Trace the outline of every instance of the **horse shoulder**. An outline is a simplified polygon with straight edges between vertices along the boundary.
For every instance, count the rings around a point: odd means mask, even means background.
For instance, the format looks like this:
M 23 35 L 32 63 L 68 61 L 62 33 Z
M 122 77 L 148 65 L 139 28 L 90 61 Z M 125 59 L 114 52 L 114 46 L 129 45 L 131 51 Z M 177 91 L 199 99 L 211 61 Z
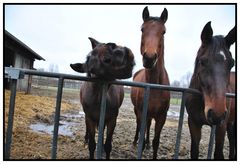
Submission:
M 86 83 L 88 82 L 84 82 L 81 87 L 80 90 L 80 101 L 82 105 L 84 104 L 86 97 L 86 95 L 87 91 L 86 93 L 87 84 Z
M 141 69 L 135 73 L 133 77 L 133 81 L 143 82 L 141 81 L 143 81 L 143 77 L 146 77 L 144 76 L 145 72 L 144 69 Z
M 134 106 L 136 106 L 139 99 L 140 98 L 138 97 L 143 95 L 143 89 L 139 87 L 132 87 L 131 90 L 131 100 Z M 134 82 L 144 82 L 145 72 L 145 71 L 146 70 L 142 69 L 138 71 L 134 74 L 133 79 Z

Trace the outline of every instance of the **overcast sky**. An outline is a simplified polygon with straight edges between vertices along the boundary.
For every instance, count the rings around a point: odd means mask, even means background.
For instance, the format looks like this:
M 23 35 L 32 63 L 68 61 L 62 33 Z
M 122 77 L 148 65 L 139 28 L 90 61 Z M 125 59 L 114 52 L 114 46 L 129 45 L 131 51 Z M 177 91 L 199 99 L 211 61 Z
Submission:
M 89 51 L 91 51 L 91 45 L 87 37 L 92 37 L 101 42 L 114 42 L 120 45 L 130 48 L 134 53 L 136 64 L 134 72 L 142 68 L 142 57 L 140 53 L 140 46 L 141 32 L 140 28 L 142 24 L 142 13 L 143 9 L 146 5 L 9 5 L 5 5 L 5 29 L 23 42 L 44 58 L 47 61 L 35 61 L 34 68 L 43 68 L 47 70 L 50 64 L 57 64 L 59 68 L 59 72 L 63 73 L 76 74 L 69 66 L 69 63 L 84 62 Z M 204 26 L 208 21 L 212 21 L 212 27 L 215 35 L 226 35 L 235 25 L 235 5 L 162 5 L 148 5 L 148 8 L 151 16 L 160 16 L 165 7 L 168 11 L 168 19 L 165 25 L 167 30 L 165 36 L 165 66 L 169 75 L 170 81 L 178 80 L 189 71 L 192 72 L 197 51 L 201 43 L 200 34 Z M 235 60 L 235 43 L 230 49 Z

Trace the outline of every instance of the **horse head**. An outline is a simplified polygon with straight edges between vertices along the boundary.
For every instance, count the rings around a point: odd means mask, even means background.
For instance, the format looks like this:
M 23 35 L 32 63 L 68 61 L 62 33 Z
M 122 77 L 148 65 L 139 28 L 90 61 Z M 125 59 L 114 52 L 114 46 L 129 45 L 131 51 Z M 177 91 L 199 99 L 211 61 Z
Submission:
M 143 21 L 144 21 L 141 28 L 142 33 L 141 44 L 141 53 L 143 57 L 143 65 L 144 67 L 149 69 L 153 68 L 156 64 L 159 58 L 163 57 L 164 41 L 164 35 L 166 30 L 165 26 L 165 22 L 167 21 L 168 16 L 168 12 L 166 8 L 165 7 L 160 17 L 153 17 L 149 16 L 149 12 L 147 7 L 145 7 L 142 14 Z
M 133 66 L 135 65 L 133 53 L 132 52 L 129 48 L 116 45 L 115 43 L 101 43 L 96 40 L 92 38 L 89 38 L 90 41 L 92 45 L 92 50 L 87 56 L 86 62 L 84 63 L 80 63 L 72 64 L 70 65 L 72 69 L 78 72 L 83 73 L 87 73 L 89 77 L 90 76 L 93 76 L 106 79 L 108 80 L 121 79 L 130 78 L 132 75 Z
M 227 88 L 229 83 L 230 75 L 230 71 L 234 64 L 234 60 L 229 49 L 231 45 L 235 42 L 236 38 L 236 31 L 235 27 L 224 37 L 219 35 L 217 36 L 213 36 L 213 31 L 211 26 L 211 22 L 208 22 L 203 29 L 201 35 L 201 39 L 202 43 L 198 51 L 197 57 L 195 63 L 195 73 L 197 77 L 199 84 L 199 90 L 203 93 L 204 103 L 204 111 L 206 120 L 211 124 L 218 124 L 225 120 L 227 115 L 226 100 L 225 93 L 227 92 Z

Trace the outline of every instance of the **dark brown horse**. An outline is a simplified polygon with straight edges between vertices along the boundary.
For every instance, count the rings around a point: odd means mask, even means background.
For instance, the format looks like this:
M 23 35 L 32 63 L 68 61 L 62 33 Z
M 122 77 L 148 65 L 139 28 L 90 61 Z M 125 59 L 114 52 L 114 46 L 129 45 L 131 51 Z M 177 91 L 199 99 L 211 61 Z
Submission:
M 235 98 L 231 99 L 230 100 L 230 106 L 228 106 L 228 108 L 230 111 L 229 117 L 227 125 L 227 131 L 229 142 L 230 147 L 229 152 L 229 159 L 235 159 L 236 161 L 236 149 L 237 151 L 236 142 L 237 144 L 236 139 L 236 103 Z M 235 77 L 235 72 L 231 72 L 230 75 L 230 84 L 228 90 L 228 92 L 231 92 L 236 94 L 235 83 L 236 78 Z
M 164 25 L 167 20 L 168 14 L 167 10 L 164 9 L 160 17 L 150 17 L 149 12 L 146 6 L 143 11 L 142 17 L 144 22 L 142 26 L 141 52 L 143 59 L 143 65 L 146 69 L 139 70 L 134 76 L 133 80 L 137 82 L 142 82 L 158 84 L 169 85 L 169 80 L 167 72 L 164 65 L 164 34 L 166 30 Z M 159 140 L 161 131 L 165 122 L 170 100 L 170 93 L 167 91 L 163 91 L 155 89 L 151 89 L 150 92 L 147 115 L 147 135 L 146 144 L 149 145 L 149 133 L 152 117 L 155 121 L 155 133 L 154 138 L 152 142 L 153 150 L 153 158 L 156 159 L 157 157 L 157 152 L 159 145 Z M 133 144 L 136 146 L 141 123 L 141 118 L 143 106 L 143 96 L 144 90 L 143 88 L 133 87 L 131 91 L 131 99 L 134 106 L 134 111 L 136 115 L 137 126 L 134 140 Z
M 230 77 L 230 71 L 234 64 L 234 60 L 229 49 L 231 45 L 235 42 L 236 36 L 236 32 L 234 27 L 225 37 L 218 35 L 220 36 L 213 36 L 213 32 L 211 26 L 211 22 L 208 22 L 203 29 L 201 35 L 201 39 L 202 43 L 198 51 L 196 59 L 195 64 L 194 72 L 189 87 L 199 90 L 202 94 L 202 96 L 191 94 L 187 95 L 186 103 L 186 107 L 188 114 L 188 123 L 190 131 L 191 137 L 191 159 L 197 159 L 199 154 L 199 144 L 201 137 L 201 129 L 203 125 L 216 125 L 215 144 L 214 159 L 224 159 L 223 152 L 224 139 L 226 131 L 229 113 L 227 98 L 225 97 L 225 93 L 228 92 Z
M 132 76 L 132 71 L 134 64 L 134 58 L 131 50 L 125 47 L 120 47 L 113 43 L 106 43 L 108 44 L 101 43 L 91 38 L 89 38 L 92 44 L 92 50 L 87 57 L 86 63 L 82 64 L 78 63 L 74 64 L 71 64 L 72 69 L 78 72 L 82 73 L 87 72 L 89 76 L 101 78 L 108 80 L 121 79 L 128 78 Z M 100 109 L 102 93 L 103 88 L 101 83 L 93 82 L 84 82 L 81 88 L 80 93 L 80 100 L 83 107 L 85 113 L 86 131 L 85 141 L 88 142 L 89 148 L 90 159 L 94 159 L 94 152 L 96 147 L 95 136 L 95 131 L 98 125 L 100 117 Z M 106 154 L 106 158 L 109 159 L 112 146 L 112 137 L 116 124 L 116 120 L 118 115 L 118 111 L 122 103 L 124 96 L 124 91 L 122 86 L 110 85 L 109 84 L 107 92 L 106 107 L 105 121 L 105 125 L 107 128 L 107 134 L 106 141 L 104 147 Z

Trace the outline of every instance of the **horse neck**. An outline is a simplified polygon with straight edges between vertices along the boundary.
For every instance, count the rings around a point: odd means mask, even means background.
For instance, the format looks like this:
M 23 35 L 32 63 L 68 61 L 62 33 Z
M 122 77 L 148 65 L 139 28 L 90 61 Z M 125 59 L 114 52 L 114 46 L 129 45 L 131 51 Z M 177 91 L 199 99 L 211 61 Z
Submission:
M 164 55 L 163 48 L 158 52 L 159 54 L 159 55 L 156 65 L 151 69 L 145 69 L 146 75 L 146 81 L 150 83 L 162 84 L 163 82 L 164 77 L 166 72 L 165 73 L 164 59 Z

